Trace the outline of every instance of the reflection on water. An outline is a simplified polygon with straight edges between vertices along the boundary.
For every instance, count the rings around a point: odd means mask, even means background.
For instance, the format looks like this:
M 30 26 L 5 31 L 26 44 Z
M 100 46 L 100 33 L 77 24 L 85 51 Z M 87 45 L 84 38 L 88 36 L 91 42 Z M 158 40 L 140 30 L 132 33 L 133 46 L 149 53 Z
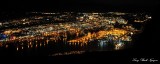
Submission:
M 23 45 L 22 48 L 23 50 Z
M 17 51 L 19 50 L 18 46 L 17 49 L 16 47 Z
M 77 38 L 68 39 L 75 36 L 68 37 L 64 37 L 66 38 L 62 37 L 57 39 L 58 38 L 52 37 L 46 37 L 46 39 L 32 40 L 27 41 L 27 40 L 11 42 L 5 43 L 1 43 L 1 47 L 5 46 L 5 48 L 10 48 L 10 46 L 15 46 L 16 48 L 14 49 L 18 52 L 16 53 L 22 52 L 26 52 L 24 51 L 30 52 L 37 50 L 37 51 L 43 49 L 45 49 L 48 53 L 49 51 L 49 56 L 65 55 L 76 54 L 81 54 L 85 52 L 86 51 L 98 51 L 117 50 L 122 49 L 125 45 L 125 43 L 127 43 L 131 42 L 130 32 L 128 31 L 127 31 L 120 29 L 116 29 L 115 27 L 115 29 L 103 31 L 100 31 L 92 33 L 90 32 L 85 35 L 80 37 L 78 36 L 76 36 Z M 11 44 L 13 45 L 10 45 Z M 78 51 L 79 50 L 81 51 Z
M 115 50 L 124 49 L 122 48 L 126 45 L 124 44 L 127 43 L 131 42 L 130 32 L 120 29 L 114 29 L 112 30 L 100 31 L 92 33 L 90 32 L 85 35 L 81 36 L 76 36 L 78 38 L 74 38 L 71 37 L 75 37 L 74 36 L 68 37 L 63 37 L 56 39 L 58 38 L 52 37 L 46 37 L 46 39 L 32 40 L 27 41 L 27 40 L 20 41 L 16 41 L 5 43 L 1 43 L 1 47 L 9 48 L 14 47 L 17 52 L 17 54 L 21 54 L 24 55 L 19 52 L 26 52 L 38 51 L 37 53 L 42 49 L 43 49 L 47 50 L 42 53 L 46 53 L 45 52 L 50 56 L 64 55 L 77 54 L 81 54 L 85 52 L 86 51 L 100 51 Z M 24 53 L 24 54 L 28 54 L 29 53 Z M 69 38 L 72 38 L 70 39 Z
M 28 49 L 30 46 L 31 45 L 28 45 Z
M 8 48 L 8 45 L 6 45 L 6 48 Z
M 61 55 L 80 54 L 87 51 L 106 51 L 119 50 L 123 49 L 128 45 L 126 44 L 131 44 L 134 35 L 140 32 L 142 32 L 141 27 L 139 28 L 135 28 L 135 26 L 138 25 L 142 25 L 142 23 L 146 21 L 150 18 L 147 14 L 147 16 L 143 16 L 143 20 L 139 19 L 137 19 L 141 17 L 136 17 L 136 22 L 129 22 L 132 20 L 124 19 L 121 15 L 120 17 L 118 12 L 118 16 L 115 16 L 115 14 L 109 13 L 108 14 L 112 14 L 108 16 L 106 13 L 77 13 L 76 17 L 74 14 L 72 17 L 72 13 L 67 13 L 67 14 L 48 16 L 42 14 L 42 16 L 35 16 L 24 19 L 18 20 L 23 22 L 18 22 L 23 25 L 27 23 L 29 24 L 36 21 L 38 23 L 49 22 L 46 24 L 40 24 L 37 26 L 25 27 L 21 28 L 7 29 L 3 31 L 0 34 L 0 47 L 6 49 L 6 50 L 11 49 L 18 55 L 47 55 L 54 56 Z M 71 18 L 73 22 L 61 22 L 63 20 L 64 21 L 71 21 Z M 132 16 L 132 14 L 126 13 L 126 15 Z M 56 21 L 61 21 L 56 23 L 55 23 L 51 21 Z M 16 23 L 16 21 L 11 21 L 11 23 Z M 54 20 L 50 20 L 53 19 L 55 19 Z M 132 25 L 135 24 L 137 24 L 136 25 Z M 21 35 L 16 35 L 19 34 Z
M 102 40 L 98 40 L 99 42 L 98 46 L 102 48 L 106 46 L 106 41 L 104 40 L 105 41 Z

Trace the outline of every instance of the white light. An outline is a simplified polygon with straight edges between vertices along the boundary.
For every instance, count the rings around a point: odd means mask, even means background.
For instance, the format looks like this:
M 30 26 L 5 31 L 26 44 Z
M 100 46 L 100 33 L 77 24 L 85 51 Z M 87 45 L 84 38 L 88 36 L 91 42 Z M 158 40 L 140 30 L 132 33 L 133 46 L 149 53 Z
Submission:
M 45 20 L 50 20 L 48 19 L 47 19 Z
M 0 23 L 0 26 L 2 26 L 2 23 Z
M 153 17 L 148 17 L 150 19 Z
M 25 23 L 24 23 L 22 24 L 27 24 Z

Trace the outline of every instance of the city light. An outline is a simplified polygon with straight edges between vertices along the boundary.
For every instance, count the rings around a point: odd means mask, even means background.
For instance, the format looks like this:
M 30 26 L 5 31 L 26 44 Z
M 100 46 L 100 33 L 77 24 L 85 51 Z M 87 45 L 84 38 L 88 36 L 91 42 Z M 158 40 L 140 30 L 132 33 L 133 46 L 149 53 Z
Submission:
M 145 22 L 151 19 L 152 17 L 148 15 L 140 15 L 133 13 L 110 12 L 106 13 L 82 13 L 66 12 L 62 13 L 36 12 L 31 12 L 31 14 L 38 14 L 36 15 L 32 15 L 29 17 L 22 18 L 18 19 L 9 20 L 9 21 L 0 22 L 0 30 L 1 28 L 0 37 L 0 47 L 8 48 L 11 46 L 7 44 L 11 44 L 15 47 L 14 49 L 18 51 L 28 49 L 37 49 L 43 47 L 52 47 L 56 46 L 61 48 L 66 47 L 75 49 L 79 47 L 79 49 L 83 49 L 83 51 L 75 51 L 60 53 L 59 52 L 51 55 L 51 56 L 64 55 L 76 54 L 80 54 L 86 50 L 86 49 L 83 48 L 90 48 L 90 46 L 92 46 L 96 48 L 96 46 L 100 47 L 101 49 L 107 47 L 111 46 L 115 47 L 111 50 L 119 50 L 124 48 L 126 43 L 127 44 L 128 44 L 132 42 L 133 38 L 134 35 L 139 33 L 143 30 L 140 29 L 142 28 L 137 26 L 137 25 L 142 26 Z M 133 16 L 132 21 L 127 19 L 126 20 L 126 15 Z M 136 25 L 135 25 L 133 24 L 138 24 Z

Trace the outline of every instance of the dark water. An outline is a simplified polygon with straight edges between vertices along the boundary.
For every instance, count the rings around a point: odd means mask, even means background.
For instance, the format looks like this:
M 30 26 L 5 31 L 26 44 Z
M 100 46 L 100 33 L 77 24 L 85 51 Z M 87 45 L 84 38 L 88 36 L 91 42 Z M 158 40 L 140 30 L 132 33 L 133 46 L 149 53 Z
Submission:
M 8 43 L 0 47 L 1 54 L 2 56 L 4 55 L 11 56 L 9 55 L 18 56 L 33 56 L 31 55 L 38 56 L 49 56 L 64 55 L 77 54 L 81 54 L 85 52 L 100 51 L 111 51 L 115 50 L 115 46 L 114 46 L 113 42 L 101 42 L 97 40 L 86 43 L 87 44 L 81 43 L 71 43 L 67 42 L 64 40 L 48 40 L 48 43 L 46 39 L 42 39 L 44 40 L 31 41 L 15 42 Z M 131 44 L 131 42 L 127 42 L 125 43 Z M 120 49 L 125 47 L 128 45 L 126 44 L 127 45 L 120 48 Z

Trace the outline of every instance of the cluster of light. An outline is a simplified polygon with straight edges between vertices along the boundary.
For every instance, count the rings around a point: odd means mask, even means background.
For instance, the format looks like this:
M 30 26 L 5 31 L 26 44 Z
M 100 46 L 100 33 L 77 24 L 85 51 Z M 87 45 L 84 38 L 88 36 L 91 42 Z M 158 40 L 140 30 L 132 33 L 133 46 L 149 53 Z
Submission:
M 124 45 L 123 43 L 119 43 L 115 45 L 115 50 L 117 50 L 121 49 Z
M 114 35 L 118 36 L 123 35 L 127 33 L 127 31 L 120 29 L 114 29 L 112 30 L 100 31 L 96 33 L 90 34 L 92 33 L 88 33 L 88 35 L 84 36 L 83 37 L 72 40 L 68 41 L 69 42 L 77 43 L 76 42 L 78 43 L 81 42 L 82 43 L 86 43 L 90 40 L 96 39 L 100 39 L 103 38 L 108 35 Z
M 58 53 L 53 54 L 50 56 L 55 56 L 66 55 L 77 54 L 81 54 L 85 52 L 86 51 L 70 51 L 70 52 Z
M 132 40 L 130 35 L 128 34 L 134 35 L 136 30 L 133 26 L 127 26 L 129 22 L 121 17 L 107 17 L 102 15 L 104 14 L 100 13 L 77 13 L 80 15 L 74 18 L 77 19 L 73 21 L 67 19 L 74 17 L 72 15 L 72 13 L 64 12 L 66 14 L 50 13 L 46 13 L 42 12 L 41 14 L 55 14 L 55 16 L 35 16 L 27 18 L 25 18 L 17 20 L 10 20 L 10 22 L 8 22 L 0 23 L 1 26 L 4 27 L 9 26 L 9 24 L 13 24 L 15 26 L 20 26 L 18 25 L 26 26 L 30 26 L 30 24 L 39 24 L 42 22 L 49 22 L 49 23 L 36 26 L 27 27 L 8 29 L 4 29 L 4 32 L 0 33 L 0 37 L 1 35 L 2 37 L 0 40 L 0 46 L 3 46 L 4 44 L 6 48 L 8 48 L 8 45 L 5 45 L 5 44 L 12 42 L 22 42 L 26 41 L 28 42 L 27 46 L 28 48 L 32 48 L 33 46 L 33 42 L 36 42 L 40 40 L 43 40 L 47 43 L 44 43 L 44 45 L 48 44 L 49 41 L 59 42 L 59 40 L 63 40 L 61 41 L 66 42 L 70 45 L 78 45 L 83 46 L 89 44 L 87 43 L 93 40 L 100 40 L 105 39 L 105 41 L 101 42 L 100 45 L 101 45 L 105 42 L 112 40 L 116 42 L 115 47 L 115 49 L 121 49 L 119 48 L 123 47 L 123 43 L 119 43 L 118 41 L 130 41 Z M 115 26 L 117 22 L 119 25 L 123 25 L 123 27 L 122 28 L 116 27 Z M 121 15 L 125 15 L 125 13 L 116 13 L 118 12 L 112 14 Z M 36 44 L 35 47 L 41 46 L 43 45 L 41 42 L 40 44 Z M 17 47 L 17 50 L 24 49 L 24 47 Z M 139 20 L 137 21 L 135 20 L 135 22 L 141 22 L 145 21 L 146 20 L 140 21 Z M 146 16 L 146 18 L 150 19 L 151 18 L 150 16 Z M 59 22 L 58 23 L 54 23 L 55 20 Z M 69 38 L 70 36 L 74 37 L 70 39 Z M 68 21 L 66 22 L 60 22 L 62 21 Z M 94 33 L 94 30 L 98 30 L 96 31 Z M 35 13 L 39 13 L 37 12 L 32 12 Z M 23 43 L 22 45 L 24 45 Z

